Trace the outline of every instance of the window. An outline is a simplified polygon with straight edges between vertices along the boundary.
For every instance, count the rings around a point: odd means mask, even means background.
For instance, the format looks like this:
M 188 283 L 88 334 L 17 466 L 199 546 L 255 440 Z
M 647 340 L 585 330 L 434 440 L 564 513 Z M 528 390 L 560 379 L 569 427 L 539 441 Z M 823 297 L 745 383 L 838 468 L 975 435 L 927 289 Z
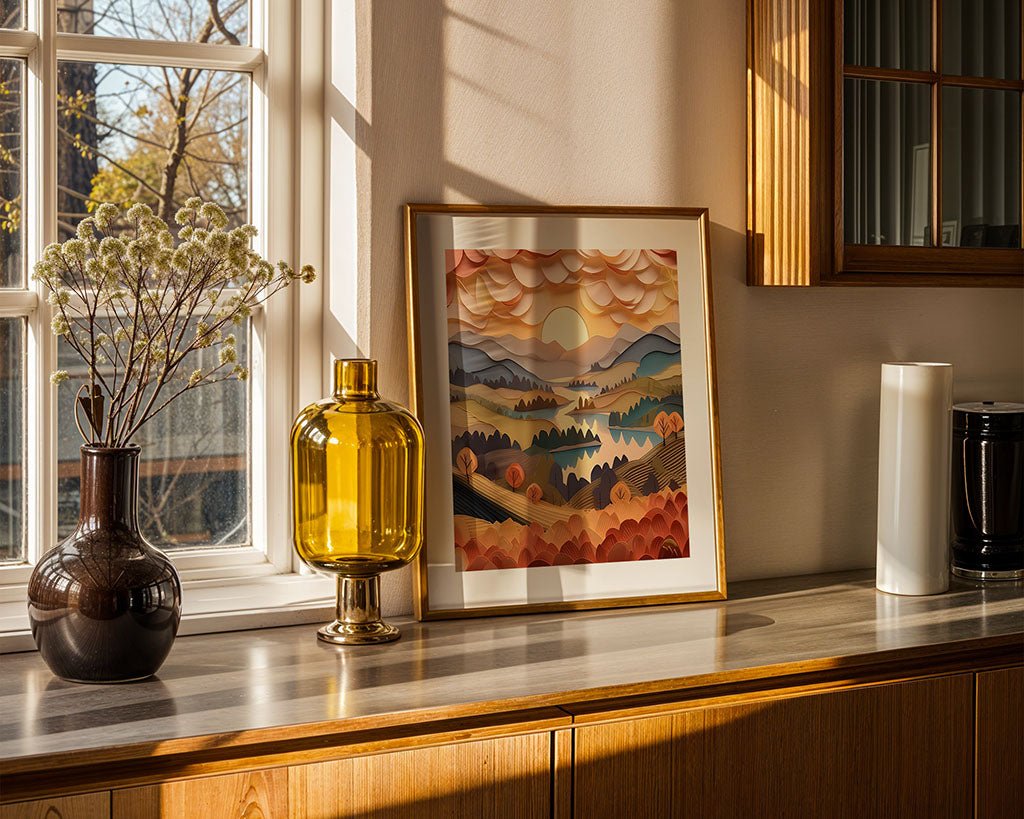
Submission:
M 82 378 L 82 364 L 49 332 L 49 308 L 28 273 L 47 242 L 66 239 L 99 203 L 143 201 L 167 217 L 190 195 L 217 201 L 236 223 L 252 222 L 260 229 L 259 249 L 270 257 L 321 264 L 320 249 L 301 237 L 294 218 L 303 166 L 296 122 L 316 123 L 323 106 L 294 100 L 295 76 L 316 77 L 323 67 L 305 64 L 296 38 L 325 36 L 308 4 L 287 0 L 0 0 L 0 649 L 31 647 L 24 630 L 24 586 L 35 560 L 77 524 L 79 434 L 71 413 L 76 376 Z M 304 327 L 300 342 L 290 318 L 299 307 L 287 290 L 253 316 L 239 336 L 239 352 L 253 377 L 204 388 L 176 403 L 141 431 L 140 520 L 145 536 L 172 555 L 186 585 L 186 632 L 265 623 L 267 610 L 310 609 L 318 617 L 332 596 L 329 581 L 302 574 L 292 552 L 289 528 L 287 438 L 304 361 L 321 356 L 319 338 Z M 59 390 L 49 384 L 48 373 L 59 366 L 72 376 Z M 301 197 L 321 207 L 323 191 Z
M 843 58 L 840 108 L 841 184 L 836 197 L 837 211 L 843 215 L 837 250 L 837 272 L 924 270 L 959 272 L 1014 273 L 1024 269 L 1021 227 L 1021 91 L 1021 0 L 846 0 L 842 5 Z
M 0 317 L 0 560 L 7 562 L 23 561 L 25 557 L 25 489 L 22 477 L 24 473 L 24 375 L 23 360 L 25 320 L 17 317 Z
M 161 66 L 142 66 L 57 59 L 57 229 L 60 240 L 73 237 L 77 223 L 100 203 L 143 201 L 169 222 L 185 197 L 195 195 L 221 203 L 234 227 L 249 221 L 249 122 L 251 77 L 248 73 Z M 165 550 L 249 545 L 248 391 L 243 384 L 225 382 L 190 395 L 142 429 L 138 441 L 143 447 L 140 483 L 140 521 L 145 537 Z M 78 453 L 80 438 L 73 420 L 73 400 L 78 384 L 73 379 L 58 395 L 58 537 L 67 536 L 77 523 Z M 82 21 L 82 0 L 69 0 L 57 10 L 61 30 L 103 30 L 134 34 L 140 27 L 132 23 L 140 12 L 152 18 L 151 0 L 110 0 L 104 5 L 89 3 L 94 10 Z M 142 33 L 203 37 L 209 34 L 212 16 L 193 14 L 183 20 L 192 30 L 175 31 L 176 18 L 162 19 L 173 6 L 160 4 L 164 13 Z M 221 14 L 222 36 L 232 42 L 245 35 L 247 6 L 235 0 Z M 70 349 L 58 344 L 58 367 L 85 378 L 85 366 Z M 248 344 L 239 346 L 240 363 L 247 367 Z

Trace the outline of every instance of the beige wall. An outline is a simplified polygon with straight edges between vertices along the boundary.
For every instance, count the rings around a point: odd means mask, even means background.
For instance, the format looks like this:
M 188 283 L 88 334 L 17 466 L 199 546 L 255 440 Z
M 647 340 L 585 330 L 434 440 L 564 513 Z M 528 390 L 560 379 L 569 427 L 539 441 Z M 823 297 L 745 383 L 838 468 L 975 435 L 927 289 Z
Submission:
M 1024 295 L 1019 291 L 931 289 L 755 289 L 744 286 L 745 172 L 745 3 L 741 0 L 515 0 L 379 0 L 358 4 L 358 60 L 359 320 L 356 340 L 361 350 L 382 360 L 385 392 L 399 399 L 406 397 L 406 353 L 400 208 L 405 201 L 703 206 L 710 208 L 725 501 L 727 567 L 730 580 L 872 566 L 874 551 L 879 363 L 895 359 L 946 360 L 955 365 L 956 398 L 1024 399 Z M 408 574 L 387 581 L 387 609 L 408 611 Z

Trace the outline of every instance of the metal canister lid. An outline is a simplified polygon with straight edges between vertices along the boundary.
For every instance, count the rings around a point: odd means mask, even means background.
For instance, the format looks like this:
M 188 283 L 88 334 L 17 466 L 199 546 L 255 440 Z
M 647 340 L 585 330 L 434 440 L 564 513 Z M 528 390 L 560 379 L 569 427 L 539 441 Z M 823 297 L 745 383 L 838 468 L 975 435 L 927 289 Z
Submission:
M 980 401 L 955 404 L 953 408 L 953 426 L 959 431 L 985 433 L 1024 433 L 1024 404 L 1011 402 Z

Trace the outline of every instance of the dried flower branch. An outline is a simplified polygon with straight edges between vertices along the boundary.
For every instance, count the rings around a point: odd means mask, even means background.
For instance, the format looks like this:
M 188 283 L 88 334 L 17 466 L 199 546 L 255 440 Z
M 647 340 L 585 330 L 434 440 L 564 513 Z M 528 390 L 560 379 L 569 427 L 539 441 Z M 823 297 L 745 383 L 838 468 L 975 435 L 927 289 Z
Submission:
M 227 230 L 228 218 L 218 205 L 192 197 L 175 214 L 179 241 L 176 247 L 172 229 L 145 204 L 135 204 L 124 214 L 113 204 L 101 204 L 94 216 L 80 221 L 75 238 L 48 246 L 33 275 L 49 290 L 48 301 L 55 311 L 51 326 L 88 366 L 87 400 L 81 401 L 91 433 L 87 443 L 112 447 L 126 446 L 145 423 L 186 392 L 230 379 L 246 380 L 249 372 L 237 362 L 236 337 L 227 330 L 244 322 L 256 307 L 296 280 L 310 284 L 317 274 L 308 264 L 297 273 L 283 261 L 274 266 L 250 248 L 257 231 L 251 224 Z M 207 370 L 181 367 L 190 353 L 217 347 L 217 364 Z M 59 369 L 50 376 L 55 385 L 68 379 L 68 372 Z

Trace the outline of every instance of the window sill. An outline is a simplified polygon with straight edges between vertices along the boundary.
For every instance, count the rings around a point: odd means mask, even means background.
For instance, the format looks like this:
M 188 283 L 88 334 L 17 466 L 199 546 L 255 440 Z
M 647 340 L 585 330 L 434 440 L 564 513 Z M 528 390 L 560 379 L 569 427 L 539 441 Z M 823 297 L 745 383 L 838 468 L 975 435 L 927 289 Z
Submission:
M 230 580 L 192 580 L 183 583 L 183 613 L 179 636 L 313 623 L 332 619 L 335 609 L 335 585 L 332 579 L 315 575 L 293 574 Z M 25 598 L 0 603 L 0 654 L 36 650 L 30 633 Z

